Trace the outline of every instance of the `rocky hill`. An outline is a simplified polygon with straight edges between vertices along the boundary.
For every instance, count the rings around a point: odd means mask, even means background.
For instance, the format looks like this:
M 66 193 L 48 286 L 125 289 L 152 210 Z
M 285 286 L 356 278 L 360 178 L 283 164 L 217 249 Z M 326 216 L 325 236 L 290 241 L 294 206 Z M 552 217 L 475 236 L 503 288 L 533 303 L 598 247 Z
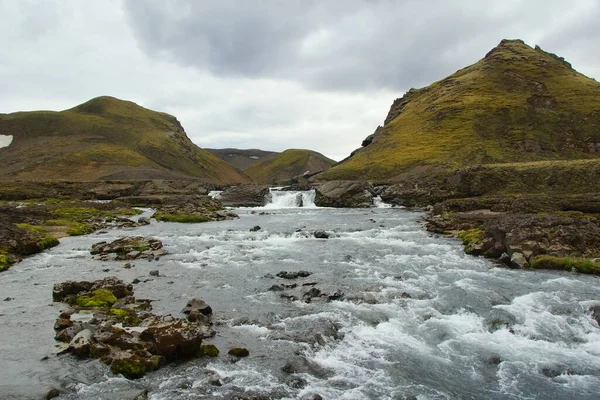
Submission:
M 533 48 L 518 40 L 504 40 L 480 61 L 424 88 L 410 90 L 393 103 L 383 125 L 378 127 L 351 156 L 317 177 L 322 180 L 351 179 L 363 179 L 391 182 L 438 174 L 442 171 L 484 164 L 529 163 L 557 160 L 600 159 L 600 83 L 579 73 L 564 59 L 537 47 Z
M 243 170 L 255 163 L 263 160 L 268 157 L 279 153 L 277 152 L 267 151 L 256 149 L 239 149 L 231 148 L 217 149 L 205 148 L 205 150 L 213 154 L 237 168 Z
M 336 162 L 315 151 L 300 149 L 288 149 L 283 152 L 271 156 L 259 162 L 253 164 L 243 171 L 257 183 L 271 184 L 278 183 L 288 183 L 295 178 L 306 177 L 328 169 Z
M 0 135 L 13 135 L 13 140 L 9 147 L 0 148 L 0 180 L 86 180 L 109 179 L 199 179 L 206 182 L 219 183 L 250 182 L 249 178 L 243 173 L 212 154 L 197 147 L 187 136 L 179 121 L 173 116 L 141 107 L 134 103 L 107 96 L 95 98 L 74 108 L 58 112 L 48 111 L 20 112 L 9 114 L 0 114 Z

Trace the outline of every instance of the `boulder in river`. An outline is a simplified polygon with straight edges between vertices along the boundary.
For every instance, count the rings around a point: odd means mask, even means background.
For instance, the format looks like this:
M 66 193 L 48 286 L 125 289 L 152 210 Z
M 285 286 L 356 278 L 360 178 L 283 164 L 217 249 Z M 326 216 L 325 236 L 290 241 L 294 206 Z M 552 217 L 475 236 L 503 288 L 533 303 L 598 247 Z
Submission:
M 230 187 L 223 191 L 220 195 L 220 200 L 223 205 L 227 207 L 257 207 L 264 206 L 266 202 L 266 197 L 269 193 L 269 188 L 265 185 L 239 185 Z
M 316 188 L 315 204 L 318 206 L 329 207 L 353 208 L 372 207 L 372 199 L 374 191 L 373 187 L 370 183 L 361 181 L 331 181 L 323 184 Z
M 283 271 L 279 272 L 276 276 L 284 279 L 288 279 L 290 280 L 294 279 L 307 277 L 311 275 L 312 275 L 312 273 L 307 271 L 301 270 L 302 271 L 293 272 Z
M 316 230 L 313 234 L 314 237 L 318 239 L 328 239 L 330 236 L 326 231 L 322 230 Z
M 102 280 L 91 282 L 68 282 L 55 285 L 53 296 L 60 301 L 65 301 L 72 305 L 73 309 L 60 314 L 55 325 L 57 340 L 68 344 L 67 351 L 76 356 L 98 358 L 110 366 L 111 371 L 132 379 L 141 377 L 148 371 L 154 370 L 166 363 L 198 356 L 203 338 L 214 335 L 208 320 L 202 319 L 192 321 L 167 315 L 159 316 L 150 313 L 151 306 L 149 300 L 138 300 L 133 297 L 131 285 L 126 285 L 114 276 Z
M 212 315 L 213 310 L 205 301 L 198 299 L 191 299 L 186 305 L 183 309 L 182 313 L 189 315 L 195 312 L 198 312 L 206 316 Z
M 96 258 L 104 261 L 109 260 L 132 260 L 142 258 L 152 260 L 167 253 L 162 249 L 163 245 L 161 241 L 157 239 L 136 236 L 134 237 L 126 237 L 110 242 L 101 242 L 97 243 L 92 246 L 91 253 Z

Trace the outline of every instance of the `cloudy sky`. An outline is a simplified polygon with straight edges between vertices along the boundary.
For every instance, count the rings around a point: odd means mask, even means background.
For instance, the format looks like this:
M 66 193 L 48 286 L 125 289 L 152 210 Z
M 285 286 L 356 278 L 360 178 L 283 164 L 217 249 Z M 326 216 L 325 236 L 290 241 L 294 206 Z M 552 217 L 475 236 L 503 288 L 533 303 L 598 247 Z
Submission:
M 515 0 L 493 1 L 471 0 L 452 1 L 438 0 L 241 1 L 163 0 L 0 0 L 0 113 L 39 109 L 64 110 L 99 95 L 110 95 L 177 116 L 193 141 L 202 147 L 258 148 L 279 151 L 288 148 L 311 148 L 337 160 L 346 156 L 384 120 L 391 102 L 412 87 L 422 87 L 480 59 L 503 38 L 519 38 L 565 57 L 579 71 L 600 81 L 600 0 Z

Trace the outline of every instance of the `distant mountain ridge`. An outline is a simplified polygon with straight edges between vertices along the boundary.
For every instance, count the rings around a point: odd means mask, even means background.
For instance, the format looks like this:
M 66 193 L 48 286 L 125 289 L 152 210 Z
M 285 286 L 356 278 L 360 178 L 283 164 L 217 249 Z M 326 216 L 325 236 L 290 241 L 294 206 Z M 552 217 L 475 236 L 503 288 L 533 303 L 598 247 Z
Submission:
M 213 154 L 237 168 L 243 170 L 255 163 L 263 160 L 268 157 L 279 153 L 280 152 L 267 151 L 256 149 L 245 149 L 227 148 L 221 149 L 205 148 L 203 149 Z
M 600 158 L 600 83 L 579 73 L 565 60 L 538 47 L 532 48 L 520 40 L 504 40 L 480 61 L 424 88 L 412 89 L 394 101 L 383 124 L 364 140 L 361 147 L 349 157 L 316 178 L 323 180 L 350 179 L 363 179 L 379 181 L 402 181 L 407 175 L 418 176 L 434 171 L 478 165 Z
M 136 179 L 198 179 L 213 183 L 241 183 L 250 182 L 249 178 L 242 172 L 191 142 L 178 120 L 169 114 L 149 110 L 134 103 L 103 95 L 71 109 L 58 112 L 49 111 L 18 112 L 10 114 L 0 114 L 0 135 L 13 135 L 13 141 L 9 147 L 0 148 L 0 158 L 4 161 L 0 167 L 0 180 L 57 180 Z
M 244 170 L 247 175 L 251 177 L 254 182 L 259 183 L 267 184 L 286 183 L 298 177 L 307 177 L 328 169 L 337 162 L 328 158 L 322 154 L 311 150 L 301 149 L 289 149 L 280 153 L 272 155 L 261 161 L 254 163 Z

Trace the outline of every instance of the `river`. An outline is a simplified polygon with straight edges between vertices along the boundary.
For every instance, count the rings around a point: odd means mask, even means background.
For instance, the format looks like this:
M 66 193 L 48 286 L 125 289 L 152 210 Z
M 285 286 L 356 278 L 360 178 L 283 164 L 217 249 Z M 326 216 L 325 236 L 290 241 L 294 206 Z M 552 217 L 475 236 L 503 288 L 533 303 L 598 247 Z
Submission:
M 312 399 L 316 393 L 324 399 L 460 399 L 597 399 L 600 385 L 600 329 L 587 311 L 590 305 L 600 303 L 598 277 L 563 272 L 512 270 L 495 266 L 490 261 L 465 255 L 459 241 L 426 233 L 421 220 L 424 214 L 395 208 L 351 209 L 313 208 L 305 196 L 302 209 L 287 201 L 258 209 L 237 209 L 240 219 L 199 224 L 154 223 L 134 230 L 117 230 L 61 240 L 60 246 L 23 261 L 0 275 L 1 297 L 13 300 L 0 302 L 0 397 L 7 399 L 39 398 L 51 387 L 61 388 L 66 399 L 114 399 L 135 388 L 149 389 L 149 399 L 275 398 Z M 142 282 L 134 286 L 136 297 L 154 299 L 154 312 L 178 314 L 189 298 L 202 298 L 213 307 L 217 337 L 205 340 L 222 350 L 216 359 L 198 359 L 166 367 L 134 382 L 112 375 L 101 362 L 54 355 L 53 323 L 65 305 L 51 302 L 52 284 L 67 280 L 90 280 L 113 275 L 129 282 L 138 277 Z M 144 235 L 161 239 L 169 254 L 158 261 L 137 261 L 132 269 L 123 268 L 124 262 L 93 261 L 88 251 L 94 242 L 116 239 L 125 235 Z M 276 277 L 278 271 L 311 271 L 311 276 L 290 281 Z M 235 361 L 225 354 L 230 347 L 247 347 L 250 357 Z M 302 295 L 314 287 L 328 295 L 305 302 Z M 298 287 L 281 291 L 268 290 L 274 285 L 297 283 Z M 321 229 L 330 234 L 329 239 L 315 239 L 311 232 Z M 149 276 L 149 271 L 159 269 L 160 277 Z

